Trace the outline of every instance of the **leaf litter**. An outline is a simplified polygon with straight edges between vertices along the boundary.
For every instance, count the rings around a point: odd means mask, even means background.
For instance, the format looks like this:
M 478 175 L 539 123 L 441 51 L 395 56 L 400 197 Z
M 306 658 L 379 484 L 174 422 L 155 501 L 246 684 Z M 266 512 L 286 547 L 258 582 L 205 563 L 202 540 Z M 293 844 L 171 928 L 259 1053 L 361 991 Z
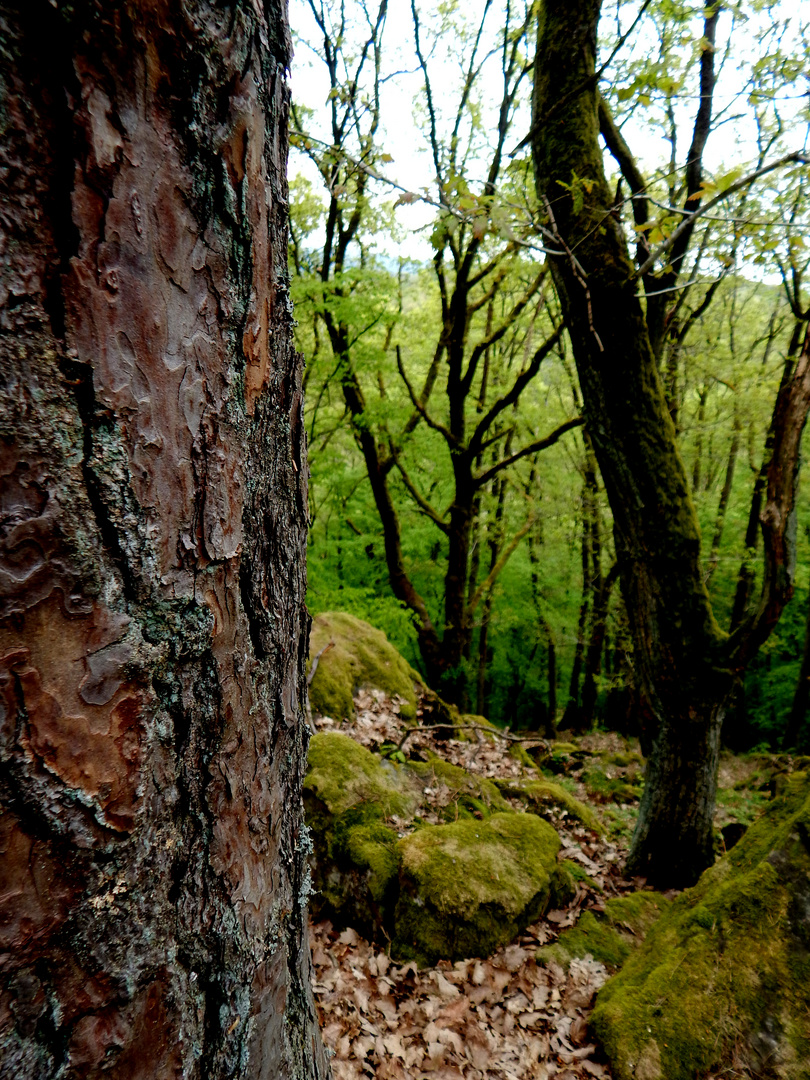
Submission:
M 588 1019 L 596 994 L 609 976 L 605 966 L 589 957 L 572 960 L 568 971 L 556 963 L 541 964 L 536 961 L 537 947 L 553 942 L 564 928 L 574 925 L 583 909 L 602 910 L 606 899 L 644 886 L 643 880 L 625 881 L 620 869 L 625 853 L 615 842 L 591 832 L 562 808 L 551 806 L 543 810 L 562 838 L 560 858 L 579 862 L 592 880 L 578 884 L 576 894 L 567 908 L 550 911 L 518 939 L 489 958 L 477 958 L 420 969 L 414 963 L 394 964 L 384 947 L 366 940 L 352 928 L 339 930 L 326 920 L 310 925 L 314 974 L 313 987 L 324 1040 L 331 1052 L 334 1080 L 542 1080 L 610 1080 L 612 1074 L 599 1047 L 589 1039 Z M 536 779 L 537 774 L 509 753 L 510 743 L 479 731 L 469 740 L 438 740 L 433 731 L 418 731 L 409 738 L 408 755 L 423 759 L 428 750 L 478 776 L 490 779 Z M 385 744 L 397 745 L 408 727 L 399 717 L 399 702 L 373 690 L 357 694 L 355 720 L 339 724 L 327 717 L 315 718 L 317 730 L 339 730 L 375 752 Z M 439 779 L 424 789 L 429 809 L 420 811 L 423 821 L 444 822 L 455 793 Z M 393 821 L 403 836 L 411 826 L 406 820 Z M 511 802 L 518 813 L 525 809 L 516 799 Z

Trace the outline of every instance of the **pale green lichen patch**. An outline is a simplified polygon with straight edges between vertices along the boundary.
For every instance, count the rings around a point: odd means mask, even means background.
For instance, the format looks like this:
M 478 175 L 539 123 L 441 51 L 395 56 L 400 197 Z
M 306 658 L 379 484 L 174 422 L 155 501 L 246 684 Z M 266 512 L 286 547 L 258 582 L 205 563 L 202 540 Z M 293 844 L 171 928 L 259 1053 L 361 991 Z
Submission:
M 703 874 L 697 885 L 677 898 L 649 932 L 641 949 L 630 955 L 619 974 L 602 988 L 591 1021 L 610 1058 L 617 1080 L 629 1080 L 644 1071 L 650 1080 L 696 1080 L 718 1071 L 737 1076 L 770 1076 L 788 1080 L 806 1079 L 810 1033 L 810 780 L 799 773 L 727 856 Z
M 405 720 L 416 717 L 416 696 L 414 685 L 421 684 L 420 676 L 388 641 L 383 633 L 362 620 L 343 612 L 329 612 L 318 615 L 313 622 L 310 637 L 310 661 L 331 642 L 331 646 L 322 653 L 310 689 L 311 708 L 316 715 L 330 716 L 333 720 L 354 719 L 353 697 L 362 688 L 378 689 L 389 696 L 405 699 L 399 710 Z
M 430 963 L 442 957 L 453 959 L 488 955 L 540 916 L 548 905 L 552 875 L 561 841 L 549 824 L 530 814 L 497 813 L 483 821 L 459 821 L 450 825 L 425 827 L 400 842 L 400 893 L 396 908 L 393 946 L 396 955 Z
M 651 892 L 639 892 L 607 900 L 602 912 L 584 911 L 574 926 L 562 932 L 556 943 L 538 950 L 537 959 L 543 962 L 554 960 L 567 968 L 573 958 L 582 958 L 589 955 L 613 971 L 621 967 L 633 951 L 641 946 L 646 934 L 666 909 L 669 903 L 661 894 Z
M 534 812 L 541 813 L 544 807 L 555 806 L 564 810 L 571 816 L 582 822 L 585 827 L 597 833 L 602 833 L 603 829 L 594 811 L 559 784 L 546 779 L 530 780 L 510 779 L 499 783 L 501 793 L 522 799 Z

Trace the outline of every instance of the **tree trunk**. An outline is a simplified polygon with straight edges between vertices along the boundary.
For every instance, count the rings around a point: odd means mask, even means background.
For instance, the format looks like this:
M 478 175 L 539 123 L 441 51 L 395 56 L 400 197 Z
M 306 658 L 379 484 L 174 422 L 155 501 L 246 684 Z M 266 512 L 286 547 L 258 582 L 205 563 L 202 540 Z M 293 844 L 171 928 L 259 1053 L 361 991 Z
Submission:
M 809 599 L 803 651 L 801 664 L 785 732 L 781 743 L 784 749 L 796 748 L 799 744 L 799 737 L 805 722 L 810 701 L 810 599 Z
M 306 472 L 300 389 L 301 361 L 293 350 L 287 285 L 286 80 L 290 52 L 284 6 L 192 0 L 167 6 L 132 2 L 58 5 L 0 3 L 0 116 L 0 507 L 0 828 L 4 865 L 0 904 L 0 1076 L 24 1078 L 312 1078 L 328 1076 L 310 992 L 305 913 L 308 882 L 300 793 L 307 739 L 304 717 Z
M 586 421 L 614 516 L 614 534 L 623 590 L 646 691 L 659 724 L 644 801 L 628 864 L 630 870 L 660 882 L 690 883 L 711 861 L 710 835 L 713 804 L 709 797 L 695 800 L 694 746 L 711 747 L 719 740 L 719 722 L 731 679 L 718 662 L 724 639 L 713 618 L 699 563 L 700 538 L 684 472 L 620 224 L 611 214 L 612 195 L 606 183 L 599 141 L 598 93 L 594 76 L 599 0 L 572 5 L 560 0 L 547 0 L 540 9 L 534 95 L 533 147 L 537 192 L 561 253 L 549 259 L 571 337 L 582 391 Z M 576 176 L 588 180 L 580 204 L 564 191 Z M 677 853 L 670 847 L 674 831 L 679 839 Z M 695 801 L 693 813 L 681 813 Z M 659 798 L 656 785 L 669 799 Z
M 676 717 L 668 714 L 660 727 L 648 760 L 645 782 L 633 844 L 634 859 L 629 860 L 627 874 L 648 875 L 658 882 L 695 880 L 702 869 L 714 861 L 713 819 L 717 785 L 720 739 L 725 703 L 712 700 L 705 703 L 695 703 L 686 716 Z

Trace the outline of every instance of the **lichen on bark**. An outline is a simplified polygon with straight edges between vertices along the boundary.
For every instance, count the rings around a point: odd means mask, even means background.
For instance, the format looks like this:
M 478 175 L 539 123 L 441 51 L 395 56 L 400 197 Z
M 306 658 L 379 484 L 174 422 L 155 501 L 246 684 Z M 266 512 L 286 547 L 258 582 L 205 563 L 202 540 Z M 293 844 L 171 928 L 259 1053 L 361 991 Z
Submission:
M 0 159 L 0 496 L 4 513 L 0 535 L 0 825 L 5 877 L 0 975 L 0 1069 L 3 1075 L 206 1077 L 322 1077 L 328 1074 L 310 995 L 304 912 L 307 884 L 300 792 L 304 766 L 306 461 L 301 415 L 301 359 L 293 352 L 286 275 L 286 137 L 288 37 L 282 6 L 189 4 L 0 5 Z

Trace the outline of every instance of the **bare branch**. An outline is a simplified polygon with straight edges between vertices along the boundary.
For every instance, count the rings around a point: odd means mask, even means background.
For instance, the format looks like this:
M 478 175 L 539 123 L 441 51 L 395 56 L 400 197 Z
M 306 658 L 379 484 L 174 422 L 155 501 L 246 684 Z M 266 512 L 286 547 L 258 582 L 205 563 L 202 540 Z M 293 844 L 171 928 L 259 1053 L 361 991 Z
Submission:
M 503 551 L 488 575 L 475 591 L 468 605 L 468 611 L 471 616 L 483 597 L 492 587 L 521 541 L 529 532 L 535 523 L 537 518 L 536 513 L 530 513 L 524 526 L 515 534 L 510 542 Z
M 407 490 L 422 513 L 426 516 L 445 534 L 449 534 L 449 525 L 421 494 L 415 486 L 402 463 L 392 440 L 389 440 L 389 446 L 393 461 L 401 476 Z
M 525 388 L 536 375 L 543 361 L 557 344 L 562 336 L 564 328 L 562 324 L 554 332 L 536 351 L 529 366 L 518 376 L 509 391 L 498 399 L 491 407 L 478 424 L 469 444 L 470 452 L 474 454 L 480 453 L 483 448 L 483 438 L 497 417 L 507 408 L 517 401 Z
M 473 479 L 474 484 L 479 487 L 489 482 L 493 477 L 519 460 L 528 455 L 540 452 L 555 444 L 567 432 L 583 425 L 585 421 L 583 417 L 579 416 L 566 421 L 546 437 L 536 440 L 517 452 L 504 459 Z
M 695 221 L 706 214 L 719 204 L 746 186 L 754 182 L 762 176 L 788 164 L 809 164 L 810 158 L 803 152 L 792 152 L 763 166 L 732 184 L 713 199 L 685 218 L 677 228 L 653 251 L 645 262 L 634 274 L 634 278 L 643 277 L 654 265 L 660 257 L 674 245 L 685 230 L 693 227 Z
M 466 395 L 470 390 L 480 358 L 484 352 L 504 336 L 506 332 L 517 320 L 531 299 L 540 289 L 547 274 L 547 268 L 543 266 L 533 282 L 523 295 L 513 306 L 498 327 L 493 330 L 473 348 L 467 370 L 460 382 L 462 392 Z
M 417 396 L 405 372 L 401 357 L 401 349 L 398 344 L 395 349 L 398 369 L 415 409 L 430 427 L 440 433 L 451 447 L 458 445 L 455 436 L 443 425 L 434 420 L 428 413 L 425 407 Z

